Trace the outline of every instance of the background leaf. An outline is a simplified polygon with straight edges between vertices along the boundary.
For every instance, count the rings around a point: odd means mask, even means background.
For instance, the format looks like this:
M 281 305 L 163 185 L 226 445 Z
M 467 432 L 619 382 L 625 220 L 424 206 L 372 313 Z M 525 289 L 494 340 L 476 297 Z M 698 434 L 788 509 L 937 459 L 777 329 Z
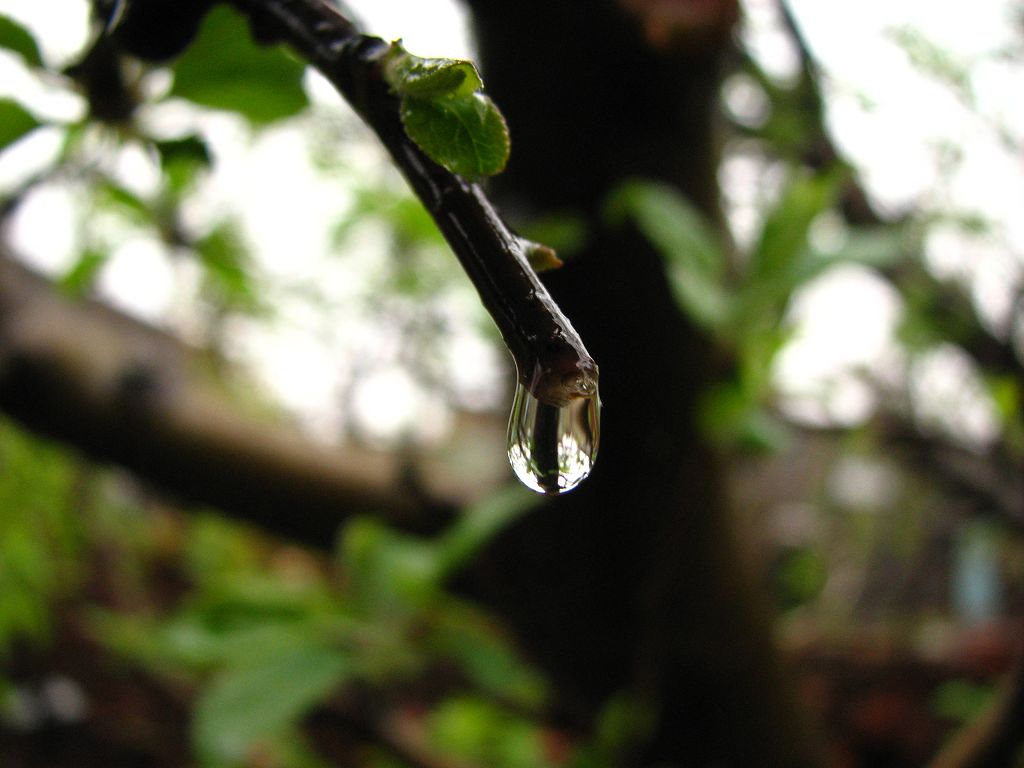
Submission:
M 33 35 L 21 25 L 6 15 L 0 14 L 0 47 L 11 51 L 21 57 L 26 64 L 32 67 L 41 67 L 43 63 L 37 43 Z
M 808 232 L 814 219 L 833 204 L 840 190 L 844 174 L 836 172 L 822 174 L 797 176 L 790 184 L 782 198 L 767 218 L 763 226 L 760 239 L 751 256 L 749 273 L 752 280 L 773 275 L 788 268 L 802 255 L 807 243 Z
M 198 751 L 209 760 L 233 762 L 242 759 L 254 744 L 277 737 L 331 690 L 342 683 L 350 673 L 351 665 L 347 657 L 337 650 L 313 643 L 306 647 L 286 649 L 278 653 L 270 654 L 259 663 L 229 670 L 221 676 L 205 691 L 196 708 L 194 738 Z
M 610 201 L 607 213 L 613 221 L 628 216 L 638 228 L 667 259 L 672 287 L 678 302 L 692 318 L 708 327 L 720 326 L 727 318 L 730 300 L 725 282 L 725 260 L 718 243 L 702 213 L 680 194 L 667 185 L 645 180 L 631 180 L 618 189 Z
M 80 253 L 78 257 L 72 265 L 59 280 L 60 287 L 68 294 L 74 296 L 84 295 L 92 286 L 103 267 L 108 261 L 109 253 L 91 248 L 87 248 Z
M 12 99 L 0 98 L 0 152 L 42 124 L 21 105 Z
M 302 85 L 304 65 L 286 55 L 283 50 L 262 48 L 252 43 L 245 25 L 238 15 L 224 8 L 216 8 L 208 14 L 196 39 L 174 66 L 174 81 L 170 94 L 203 106 L 236 112 L 255 125 L 263 125 L 298 114 L 307 106 L 308 100 Z
M 195 180 L 199 172 L 211 168 L 214 162 L 209 147 L 200 135 L 192 134 L 183 138 L 154 142 L 154 146 L 159 156 L 161 166 L 170 188 L 179 193 L 185 191 Z

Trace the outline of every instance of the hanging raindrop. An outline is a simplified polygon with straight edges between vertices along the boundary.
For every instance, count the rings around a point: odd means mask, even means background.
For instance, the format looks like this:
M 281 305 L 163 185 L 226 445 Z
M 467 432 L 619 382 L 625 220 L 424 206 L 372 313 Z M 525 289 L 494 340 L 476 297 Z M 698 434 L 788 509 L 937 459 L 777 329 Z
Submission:
M 596 459 L 599 439 L 599 420 L 600 402 L 595 386 L 590 395 L 574 397 L 561 406 L 547 404 L 538 400 L 521 381 L 516 389 L 508 430 L 508 454 L 510 463 L 519 480 L 531 490 L 549 495 L 557 495 L 573 489 L 588 476 Z

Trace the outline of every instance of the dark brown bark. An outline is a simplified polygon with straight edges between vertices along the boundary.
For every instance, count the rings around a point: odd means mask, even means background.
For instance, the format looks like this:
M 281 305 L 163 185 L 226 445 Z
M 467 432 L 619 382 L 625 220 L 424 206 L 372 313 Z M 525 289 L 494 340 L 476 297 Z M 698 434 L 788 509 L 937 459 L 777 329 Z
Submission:
M 184 501 L 219 506 L 240 519 L 258 523 L 270 531 L 321 547 L 331 547 L 338 525 L 353 512 L 372 512 L 410 529 L 439 524 L 444 506 L 427 504 L 402 481 L 402 468 L 392 455 L 338 450 L 312 444 L 285 426 L 248 417 L 216 395 L 197 370 L 197 354 L 165 334 L 95 302 L 69 300 L 59 295 L 50 283 L 0 253 L 0 409 L 35 432 L 70 443 L 92 459 L 120 464 Z
M 544 282 L 583 335 L 602 370 L 603 427 L 601 455 L 591 478 L 573 493 L 555 500 L 506 534 L 483 558 L 468 587 L 509 617 L 529 649 L 551 675 L 567 717 L 585 723 L 617 692 L 629 692 L 657 710 L 653 731 L 638 739 L 632 765 L 803 765 L 815 762 L 773 646 L 770 617 L 748 574 L 728 510 L 721 462 L 696 425 L 696 408 L 705 386 L 721 373 L 713 344 L 682 316 L 670 293 L 661 260 L 636 234 L 605 231 L 598 215 L 605 196 L 628 176 L 654 177 L 674 183 L 714 220 L 718 220 L 715 123 L 721 47 L 665 56 L 649 48 L 634 20 L 613 3 L 483 2 L 472 3 L 479 35 L 484 81 L 508 118 L 513 142 L 512 162 L 495 187 L 512 209 L 583 212 L 592 224 L 592 237 L 585 251 Z

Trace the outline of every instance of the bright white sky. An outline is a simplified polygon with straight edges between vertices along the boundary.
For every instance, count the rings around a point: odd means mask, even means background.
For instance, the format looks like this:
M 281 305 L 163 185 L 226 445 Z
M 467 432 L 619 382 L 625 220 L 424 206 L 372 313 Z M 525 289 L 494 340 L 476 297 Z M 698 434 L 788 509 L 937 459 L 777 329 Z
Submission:
M 826 70 L 830 125 L 841 149 L 860 167 L 874 200 L 883 212 L 897 213 L 915 206 L 945 214 L 954 210 L 982 213 L 993 222 L 992 234 L 967 236 L 951 226 L 937 227 L 929 243 L 930 262 L 943 273 L 968 275 L 994 328 L 1008 324 L 1010 286 L 1020 277 L 1024 247 L 1024 173 L 1019 148 L 1024 132 L 1024 101 L 1008 95 L 1024 93 L 1022 61 L 996 55 L 1022 34 L 1010 0 L 976 0 L 968 8 L 926 0 L 791 1 L 807 40 Z M 198 224 L 227 207 L 246 211 L 248 231 L 268 281 L 330 285 L 333 305 L 350 306 L 358 295 L 352 274 L 373 274 L 375 240 L 368 232 L 360 269 L 324 258 L 326 229 L 345 207 L 346 192 L 311 167 L 307 143 L 295 128 L 274 129 L 253 143 L 230 118 L 209 115 L 201 121 L 218 145 L 218 173 L 192 214 Z M 866 369 L 880 375 L 905 366 L 890 338 L 900 310 L 896 297 L 870 271 L 850 267 L 829 273 L 804 292 L 793 308 L 794 338 L 779 360 L 777 375 L 792 413 L 814 421 L 855 422 L 872 406 L 870 391 L 851 371 Z M 376 321 L 349 310 L 315 318 L 303 304 L 281 297 L 283 322 L 269 327 L 243 322 L 233 329 L 239 356 L 257 369 L 286 402 L 327 438 L 337 433 L 339 379 L 352 375 L 350 357 L 380 346 Z M 123 243 L 103 276 L 102 289 L 109 298 L 139 314 L 189 330 L 190 297 L 174 286 L 188 282 L 187 266 L 172 266 L 153 241 L 134 237 Z M 464 16 L 447 0 L 362 0 L 350 2 L 370 30 L 386 38 L 403 38 L 408 49 L 423 55 L 469 56 L 471 48 Z M 426 440 L 444 433 L 447 421 L 444 405 L 415 385 L 392 361 L 382 360 L 369 385 L 358 387 L 353 398 L 381 438 L 411 435 Z M 983 442 L 993 422 L 969 368 L 949 350 L 941 350 L 909 371 L 919 389 L 941 393 L 936 419 L 964 413 L 956 425 Z M 71 221 L 72 195 L 52 190 L 35 196 L 19 218 L 14 234 L 19 248 L 43 270 L 58 271 L 70 264 L 77 233 L 52 221 Z M 501 390 L 499 359 L 471 328 L 476 310 L 470 293 L 449 299 L 453 324 L 464 324 L 452 354 L 457 385 L 483 406 Z M 777 171 L 740 154 L 727 161 L 722 177 L 734 227 L 741 242 L 757 227 L 759 207 L 779 189 Z M 64 61 L 82 45 L 86 2 L 61 3 L 61 24 L 53 24 L 53 5 L 31 0 L 0 0 L 0 10 L 37 28 L 49 60 Z M 913 29 L 968 69 L 976 103 L 974 110 L 910 64 L 891 31 Z M 745 0 L 748 22 L 743 36 L 769 72 L 783 80 L 792 75 L 796 57 L 778 26 L 774 0 Z M 69 119 L 81 109 L 79 101 L 42 90 L 7 56 L 0 56 L 0 95 L 15 95 L 43 116 Z M 54 152 L 54 135 L 41 131 L 27 141 L 36 151 L 7 152 L 0 159 L 0 186 L 9 185 Z M 154 181 L 144 158 L 125 153 L 117 163 L 140 189 Z M 303 189 L 303 199 L 287 213 L 288 230 L 281 229 L 281 189 Z M 317 101 L 335 108 L 337 98 L 311 77 L 310 89 Z M 379 174 L 377 156 L 369 144 L 359 173 Z M 194 120 L 167 108 L 159 116 L 168 122 Z M 296 243 L 296 231 L 313 233 L 307 243 Z M 950 147 L 961 155 L 950 162 Z

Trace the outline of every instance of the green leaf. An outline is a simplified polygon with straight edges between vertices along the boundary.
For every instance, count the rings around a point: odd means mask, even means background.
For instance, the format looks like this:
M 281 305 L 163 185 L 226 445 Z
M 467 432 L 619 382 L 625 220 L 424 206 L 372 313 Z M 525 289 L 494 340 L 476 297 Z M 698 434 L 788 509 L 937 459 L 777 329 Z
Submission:
M 766 384 L 762 382 L 740 381 L 728 381 L 715 386 L 703 394 L 698 412 L 703 432 L 721 445 L 733 450 L 755 455 L 777 453 L 791 444 L 793 436 L 785 424 L 759 405 L 765 396 Z
M 627 182 L 610 198 L 606 214 L 613 222 L 629 217 L 643 234 L 666 258 L 673 289 L 678 303 L 696 321 L 710 328 L 723 326 L 729 316 L 730 298 L 725 281 L 725 261 L 715 236 L 703 215 L 675 189 L 665 184 L 642 180 Z
M 212 157 L 207 144 L 199 135 L 194 134 L 178 139 L 154 142 L 154 146 L 159 156 L 161 166 L 170 188 L 179 193 L 190 187 L 199 172 L 212 167 Z
M 805 254 L 809 229 L 814 219 L 834 203 L 844 179 L 844 172 L 837 171 L 810 176 L 800 175 L 792 181 L 782 198 L 767 218 L 763 226 L 760 238 L 750 258 L 749 278 L 753 281 L 774 275 L 788 268 Z
M 935 714 L 941 717 L 966 723 L 974 720 L 982 714 L 992 701 L 995 693 L 992 685 L 980 683 L 967 679 L 957 678 L 945 682 L 938 686 L 932 696 L 930 707 Z
M 249 270 L 249 255 L 245 244 L 237 230 L 229 223 L 223 223 L 196 243 L 195 249 L 205 270 L 206 288 L 214 293 L 214 298 L 225 305 L 248 311 L 257 312 L 263 309 L 259 292 L 254 285 Z
M 392 43 L 383 65 L 384 76 L 394 92 L 401 97 L 401 118 L 408 136 L 435 162 L 471 181 L 500 173 L 506 165 L 509 153 L 509 134 L 503 117 L 491 99 L 479 91 L 484 86 L 472 61 L 418 57 L 409 53 L 398 43 Z
M 463 511 L 459 518 L 438 540 L 437 556 L 440 578 L 448 578 L 469 562 L 483 547 L 503 530 L 532 510 L 540 505 L 540 498 L 515 485 L 495 492 Z
M 586 243 L 589 234 L 588 225 L 584 217 L 579 215 L 565 212 L 549 214 L 530 221 L 519 229 L 522 235 L 532 241 L 545 244 L 552 248 L 563 261 L 581 250 Z
M 309 104 L 302 83 L 304 65 L 286 55 L 283 50 L 261 48 L 250 40 L 246 26 L 238 15 L 225 8 L 216 7 L 208 14 L 196 39 L 173 67 L 174 82 L 169 95 L 186 99 L 203 106 L 236 112 L 255 125 L 261 126 L 300 113 Z
M 384 76 L 395 92 L 401 96 L 410 96 L 424 98 L 433 98 L 441 96 L 467 96 L 482 88 L 483 84 L 475 65 L 471 61 L 442 58 L 423 58 L 410 54 L 397 42 L 392 44 L 384 63 Z
M 109 257 L 108 253 L 86 248 L 69 270 L 60 278 L 59 285 L 62 290 L 71 296 L 81 296 L 91 287 L 102 268 L 106 263 Z
M 470 761 L 475 764 L 508 768 L 545 768 L 551 764 L 544 756 L 544 743 L 540 728 L 531 722 L 503 710 L 496 704 L 477 698 L 464 697 L 447 699 L 432 710 L 428 718 L 428 731 L 431 744 L 441 753 Z
M 112 211 L 116 211 L 127 219 L 137 224 L 144 225 L 152 221 L 153 215 L 150 205 L 129 189 L 111 178 L 103 178 L 94 188 L 93 197 L 97 205 Z
M 896 264 L 906 252 L 908 235 L 905 229 L 897 226 L 851 229 L 844 241 L 835 251 L 822 252 L 806 245 L 788 261 L 779 264 L 773 272 L 752 277 L 744 287 L 738 302 L 740 319 L 750 321 L 759 312 L 768 311 L 773 322 L 780 317 L 790 296 L 796 291 L 831 268 L 841 264 L 855 264 L 875 268 L 883 268 Z
M 431 542 L 395 532 L 373 518 L 359 517 L 350 521 L 344 530 L 340 550 L 340 558 L 347 568 L 352 600 L 371 612 L 398 614 L 416 610 L 436 598 L 441 570 L 438 556 Z
M 42 124 L 37 119 L 16 101 L 6 98 L 0 98 L 0 152 Z
M 411 97 L 402 98 L 401 119 L 408 135 L 432 160 L 471 181 L 500 173 L 506 165 L 510 150 L 508 129 L 501 113 L 489 97 L 479 92 L 463 97 L 445 97 L 438 99 Z
M 784 547 L 777 555 L 772 569 L 773 583 L 776 600 L 780 608 L 788 610 L 812 601 L 820 594 L 828 578 L 828 567 L 822 554 L 809 547 Z
M 0 14 L 0 48 L 5 48 L 20 56 L 29 67 L 41 67 L 43 63 L 37 43 L 33 35 L 20 24 L 7 16 Z
M 212 762 L 236 762 L 244 759 L 250 749 L 261 742 L 279 736 L 332 691 L 351 677 L 353 666 L 349 658 L 338 650 L 311 642 L 307 647 L 285 649 L 278 653 L 270 654 L 259 663 L 229 669 L 214 681 L 202 694 L 196 706 L 193 738 L 199 754 Z
M 437 613 L 425 643 L 445 663 L 454 664 L 477 689 L 498 699 L 519 705 L 526 709 L 543 707 L 547 692 L 546 682 L 541 674 L 528 666 L 517 656 L 512 640 L 497 626 L 492 618 L 469 607 L 453 602 Z

